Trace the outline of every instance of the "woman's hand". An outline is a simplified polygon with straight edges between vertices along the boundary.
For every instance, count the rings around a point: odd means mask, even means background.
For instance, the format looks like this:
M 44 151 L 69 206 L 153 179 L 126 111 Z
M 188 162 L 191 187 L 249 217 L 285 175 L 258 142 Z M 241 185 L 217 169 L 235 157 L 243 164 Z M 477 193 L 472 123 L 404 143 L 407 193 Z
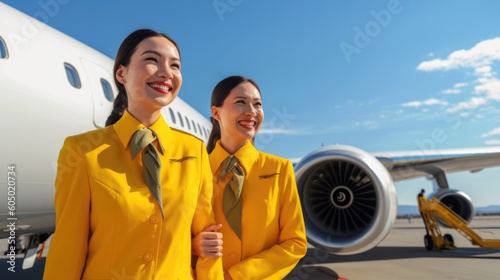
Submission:
M 222 243 L 223 245 L 222 237 L 223 237 L 222 233 L 214 232 L 223 226 L 220 224 L 215 224 L 209 226 L 206 228 L 192 239 L 192 250 L 193 254 L 200 257 L 216 258 L 222 256 Z

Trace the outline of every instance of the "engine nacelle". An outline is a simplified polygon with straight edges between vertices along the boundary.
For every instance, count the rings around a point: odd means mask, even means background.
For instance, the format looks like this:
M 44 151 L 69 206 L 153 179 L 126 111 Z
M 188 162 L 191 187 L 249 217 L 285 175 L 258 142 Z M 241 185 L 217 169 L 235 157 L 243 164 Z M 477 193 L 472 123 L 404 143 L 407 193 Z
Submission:
M 471 200 L 469 196 L 464 192 L 452 189 L 440 189 L 435 192 L 430 194 L 428 199 L 436 198 L 462 218 L 469 223 L 473 219 L 475 210 Z M 438 218 L 438 221 L 442 226 L 449 227 L 444 221 Z
M 373 156 L 360 149 L 350 146 L 336 145 L 319 149 L 305 156 L 295 167 L 296 179 L 303 209 L 309 243 L 331 253 L 344 255 L 361 253 L 374 247 L 384 239 L 392 227 L 397 213 L 397 198 L 393 180 L 386 168 Z

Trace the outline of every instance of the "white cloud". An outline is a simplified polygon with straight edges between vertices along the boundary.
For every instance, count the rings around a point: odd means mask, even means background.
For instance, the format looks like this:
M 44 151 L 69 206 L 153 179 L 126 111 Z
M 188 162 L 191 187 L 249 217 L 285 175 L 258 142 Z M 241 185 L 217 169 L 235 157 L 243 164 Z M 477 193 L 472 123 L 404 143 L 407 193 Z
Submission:
M 496 128 L 488 132 L 481 135 L 482 139 L 483 138 L 489 137 L 495 135 L 500 135 L 500 127 Z
M 424 61 L 417 66 L 418 70 L 426 71 L 443 70 L 449 70 L 463 67 L 470 68 L 475 68 L 490 65 L 495 61 L 500 61 L 500 37 L 497 38 L 481 41 L 469 50 L 460 50 L 452 52 L 446 59 L 435 59 L 428 61 Z
M 500 140 L 489 140 L 485 141 L 485 144 L 488 145 L 500 145 Z
M 453 89 L 447 89 L 442 91 L 443 94 L 460 94 L 461 92 L 461 90 L 459 89 L 455 89 L 455 88 Z
M 291 135 L 300 134 L 298 131 L 292 130 L 272 128 L 261 128 L 258 133 L 259 134 L 276 134 Z
M 474 69 L 475 74 L 482 77 L 489 78 L 493 76 L 492 67 L 490 66 L 481 66 L 483 67 L 478 67 Z
M 490 100 L 493 100 L 500 101 L 500 80 L 496 78 L 480 78 L 479 80 L 478 78 L 479 85 L 475 86 L 474 91 L 478 94 L 486 94 L 486 98 Z
M 455 113 L 463 110 L 467 110 L 476 108 L 488 102 L 487 101 L 485 98 L 479 97 L 474 97 L 470 99 L 470 100 L 458 103 L 458 104 L 448 109 L 447 111 L 451 113 Z
M 467 118 L 471 116 L 472 114 L 470 112 L 464 111 L 466 112 L 460 112 L 458 115 L 462 118 Z
M 422 62 L 417 67 L 418 70 L 426 71 L 447 70 L 461 68 L 473 68 L 474 74 L 477 78 L 473 83 L 476 85 L 471 93 L 477 95 L 467 101 L 461 102 L 448 108 L 447 112 L 464 114 L 464 111 L 474 109 L 486 104 L 491 100 L 500 101 L 500 79 L 496 78 L 497 74 L 493 68 L 496 64 L 493 63 L 500 61 L 500 37 L 481 41 L 471 48 L 467 50 L 464 49 L 451 52 L 446 59 L 435 59 Z M 462 92 L 462 88 L 467 86 L 467 83 L 456 83 L 452 88 L 443 90 L 442 94 L 458 94 Z M 421 104 L 415 103 L 410 103 L 406 106 L 418 106 Z M 468 116 L 472 112 L 467 112 Z
M 413 101 L 411 102 L 403 103 L 402 106 L 407 107 L 417 107 L 415 108 L 422 106 L 423 104 L 423 102 L 419 101 Z
M 469 84 L 465 83 L 457 83 L 452 87 L 454 88 L 443 90 L 442 93 L 445 94 L 460 94 L 461 92 L 461 88 L 465 87 Z
M 407 107 L 413 107 L 417 108 L 423 106 L 442 105 L 448 105 L 448 103 L 447 102 L 432 98 L 424 101 L 415 101 L 404 103 L 403 102 L 402 106 Z
M 469 84 L 465 83 L 457 83 L 452 87 L 456 88 L 460 88 L 465 87 Z

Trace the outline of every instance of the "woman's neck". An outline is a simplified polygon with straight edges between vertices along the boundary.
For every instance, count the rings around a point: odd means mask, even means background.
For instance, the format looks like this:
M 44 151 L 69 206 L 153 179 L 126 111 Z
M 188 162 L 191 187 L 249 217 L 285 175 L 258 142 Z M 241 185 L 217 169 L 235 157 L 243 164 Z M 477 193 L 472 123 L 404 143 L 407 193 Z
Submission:
M 142 110 L 135 108 L 127 108 L 128 112 L 133 116 L 145 126 L 148 127 L 154 123 L 160 116 L 160 110 L 154 111 L 150 111 Z
M 233 155 L 234 154 L 250 140 L 243 140 L 245 141 L 237 140 L 236 139 L 229 137 L 225 137 L 227 138 L 222 137 L 220 141 L 221 147 L 225 149 L 228 153 Z

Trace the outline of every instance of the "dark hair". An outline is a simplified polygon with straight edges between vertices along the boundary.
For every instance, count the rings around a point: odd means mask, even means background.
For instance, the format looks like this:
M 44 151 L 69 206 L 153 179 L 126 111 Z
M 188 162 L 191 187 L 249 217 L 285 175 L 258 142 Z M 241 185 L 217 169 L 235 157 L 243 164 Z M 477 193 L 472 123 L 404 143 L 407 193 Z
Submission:
M 113 76 L 115 84 L 118 90 L 118 94 L 113 104 L 113 109 L 106 122 L 106 126 L 112 125 L 120 119 L 128 105 L 128 97 L 124 85 L 119 82 L 116 77 L 116 73 L 120 66 L 120 65 L 127 66 L 130 62 L 130 60 L 138 45 L 145 39 L 152 37 L 164 37 L 173 43 L 180 55 L 180 51 L 178 45 L 172 38 L 165 34 L 149 29 L 140 29 L 133 32 L 126 37 L 118 49 L 113 68 Z
M 211 102 L 210 106 L 221 107 L 231 91 L 241 83 L 248 82 L 255 86 L 260 94 L 260 90 L 256 82 L 251 79 L 247 78 L 243 76 L 229 76 L 218 83 L 214 88 L 212 92 L 211 98 Z M 211 153 L 215 147 L 217 140 L 221 139 L 221 134 L 219 122 L 213 117 L 211 117 L 212 128 L 207 145 L 207 149 L 208 153 Z

